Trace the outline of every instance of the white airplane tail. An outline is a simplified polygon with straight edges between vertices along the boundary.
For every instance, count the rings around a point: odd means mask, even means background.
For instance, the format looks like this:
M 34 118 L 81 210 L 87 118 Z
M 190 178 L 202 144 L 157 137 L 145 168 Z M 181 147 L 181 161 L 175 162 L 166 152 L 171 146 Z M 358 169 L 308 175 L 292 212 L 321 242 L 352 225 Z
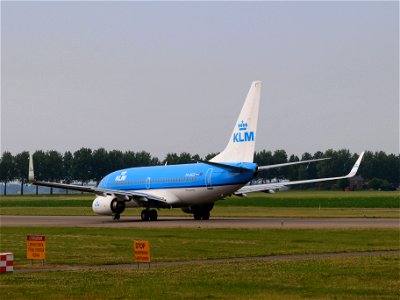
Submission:
M 236 123 L 229 141 L 225 149 L 219 154 L 210 160 L 212 162 L 253 162 L 255 146 L 259 107 L 261 85 L 261 81 L 254 81 L 252 83 L 243 106 Z

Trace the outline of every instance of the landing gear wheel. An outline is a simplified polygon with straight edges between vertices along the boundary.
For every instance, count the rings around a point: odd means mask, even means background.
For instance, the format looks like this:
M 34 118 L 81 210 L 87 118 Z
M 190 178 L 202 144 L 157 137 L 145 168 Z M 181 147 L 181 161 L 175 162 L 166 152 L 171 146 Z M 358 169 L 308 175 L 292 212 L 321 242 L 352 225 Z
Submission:
M 205 211 L 204 213 L 203 211 L 201 218 L 202 216 L 202 220 L 209 220 L 210 216 L 210 212 L 209 211 Z
M 157 221 L 157 219 L 158 215 L 156 210 L 154 209 L 152 210 L 150 210 L 149 213 L 149 217 L 150 221 Z
M 195 220 L 209 220 L 210 216 L 210 211 L 197 211 L 193 213 L 193 216 Z
M 199 212 L 194 212 L 193 217 L 194 215 L 194 220 L 201 220 L 201 213 Z
M 146 209 L 142 211 L 141 214 L 141 220 L 144 221 L 148 221 L 150 220 L 149 211 L 150 210 L 146 210 Z
M 120 215 L 119 214 L 115 214 L 112 216 L 112 220 L 115 221 L 120 219 Z

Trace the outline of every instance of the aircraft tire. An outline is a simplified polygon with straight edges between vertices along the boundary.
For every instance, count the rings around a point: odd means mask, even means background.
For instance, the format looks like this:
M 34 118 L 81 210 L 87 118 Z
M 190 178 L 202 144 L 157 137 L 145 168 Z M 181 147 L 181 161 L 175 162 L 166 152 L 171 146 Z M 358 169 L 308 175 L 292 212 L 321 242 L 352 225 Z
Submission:
M 157 221 L 158 215 L 156 210 L 154 209 L 153 209 L 149 211 L 149 217 L 150 221 Z
M 150 219 L 150 215 L 149 210 L 145 210 L 147 209 L 143 210 L 142 209 L 141 216 L 141 220 L 144 221 L 149 221 Z
M 201 220 L 202 216 L 201 212 L 194 212 L 194 215 L 193 213 L 194 220 Z
M 204 220 L 209 220 L 210 216 L 210 211 L 203 211 L 203 213 L 201 215 L 201 219 Z
M 120 219 L 120 214 L 115 214 L 112 216 L 112 220 L 115 221 Z

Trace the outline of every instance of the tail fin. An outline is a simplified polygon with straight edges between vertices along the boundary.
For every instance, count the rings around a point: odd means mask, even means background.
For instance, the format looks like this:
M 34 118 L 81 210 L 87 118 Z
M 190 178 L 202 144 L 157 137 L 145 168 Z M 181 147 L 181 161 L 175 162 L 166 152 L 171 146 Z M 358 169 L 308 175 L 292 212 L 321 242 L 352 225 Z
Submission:
M 253 162 L 258 116 L 261 85 L 261 81 L 253 81 L 243 106 L 236 123 L 229 141 L 225 149 L 219 154 L 210 160 L 212 162 Z

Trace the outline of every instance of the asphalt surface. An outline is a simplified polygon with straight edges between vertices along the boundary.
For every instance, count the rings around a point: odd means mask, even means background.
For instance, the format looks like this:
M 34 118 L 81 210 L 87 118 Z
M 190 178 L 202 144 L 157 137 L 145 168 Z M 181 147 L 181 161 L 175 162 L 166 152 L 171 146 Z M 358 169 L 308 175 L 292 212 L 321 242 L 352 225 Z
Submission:
M 400 219 L 396 218 L 391 219 L 389 218 L 215 218 L 205 221 L 197 221 L 187 217 L 160 217 L 158 221 L 151 221 L 143 222 L 138 217 L 123 216 L 117 221 L 112 221 L 111 217 L 95 216 L 10 216 L 0 216 L 0 223 L 1 227 L 96 227 L 119 228 L 306 228 L 310 229 L 329 228 L 347 229 L 350 228 L 400 228 Z

